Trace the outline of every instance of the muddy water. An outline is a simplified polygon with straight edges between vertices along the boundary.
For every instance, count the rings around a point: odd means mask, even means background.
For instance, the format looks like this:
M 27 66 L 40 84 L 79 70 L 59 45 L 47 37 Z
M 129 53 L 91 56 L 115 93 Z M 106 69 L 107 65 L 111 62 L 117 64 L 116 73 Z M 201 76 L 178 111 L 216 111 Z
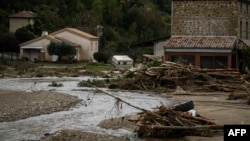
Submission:
M 120 136 L 127 136 L 132 139 L 134 138 L 135 134 L 123 129 L 117 130 L 108 130 L 97 127 L 97 125 L 100 121 L 114 117 L 127 115 L 139 112 L 138 110 L 131 107 L 123 104 L 123 108 L 118 110 L 115 106 L 115 99 L 102 93 L 95 93 L 89 88 L 83 88 L 77 87 L 77 83 L 82 80 L 86 80 L 91 78 L 85 77 L 79 78 L 42 78 L 22 79 L 18 78 L 14 79 L 0 79 L 0 90 L 18 90 L 27 91 L 51 90 L 76 96 L 77 96 L 84 101 L 76 107 L 71 109 L 68 111 L 56 112 L 51 114 L 38 116 L 25 119 L 14 122 L 4 122 L 0 123 L 0 140 L 8 141 L 23 140 L 34 140 L 39 139 L 46 133 L 52 133 L 58 130 L 63 129 L 79 129 L 84 131 L 102 133 L 115 135 Z M 163 103 L 167 106 L 171 105 L 173 101 L 171 99 L 167 99 L 160 97 L 155 96 L 149 93 L 144 93 L 121 91 L 111 91 L 107 89 L 102 89 L 107 92 L 116 96 L 136 106 L 150 110 Z M 47 86 L 53 81 L 56 81 L 63 84 L 63 87 L 51 87 Z

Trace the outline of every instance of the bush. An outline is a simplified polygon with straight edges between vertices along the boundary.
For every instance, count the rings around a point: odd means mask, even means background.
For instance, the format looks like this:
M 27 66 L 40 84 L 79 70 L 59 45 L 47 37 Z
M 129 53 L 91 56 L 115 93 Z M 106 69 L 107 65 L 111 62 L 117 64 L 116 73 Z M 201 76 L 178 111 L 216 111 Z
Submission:
M 100 87 L 104 87 L 108 85 L 106 84 L 116 83 L 122 80 L 121 78 L 117 78 L 115 79 L 109 79 L 99 80 L 95 79 L 91 80 L 89 78 L 86 82 L 86 80 L 82 80 L 82 81 L 78 83 L 78 87 L 94 87 L 92 86 Z
M 56 42 L 51 42 L 48 46 L 47 48 L 49 55 L 57 55 L 59 56 L 58 60 L 61 61 L 64 59 L 61 57 L 66 56 L 68 57 L 66 57 L 68 60 L 70 63 L 69 59 L 70 60 L 75 58 L 71 56 L 77 55 L 76 54 L 76 49 L 74 48 L 75 47 L 64 42 L 54 43 Z
M 109 57 L 110 56 L 102 52 L 98 52 L 94 54 L 94 59 L 99 62 L 101 63 L 102 62 L 106 64 L 108 61 Z
M 243 60 L 247 67 L 250 68 L 250 47 L 243 49 L 242 52 Z
M 54 87 L 62 87 L 63 85 L 63 84 L 55 82 L 54 80 L 52 83 L 47 86 Z
M 157 61 L 152 61 L 148 63 L 147 66 L 150 67 L 157 67 L 161 65 L 161 62 Z

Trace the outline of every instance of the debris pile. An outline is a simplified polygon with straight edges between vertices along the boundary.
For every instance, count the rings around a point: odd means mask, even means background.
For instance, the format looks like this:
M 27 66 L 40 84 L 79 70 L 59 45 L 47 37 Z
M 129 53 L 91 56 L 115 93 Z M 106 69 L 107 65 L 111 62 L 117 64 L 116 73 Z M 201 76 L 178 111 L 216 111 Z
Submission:
M 163 104 L 154 111 L 153 112 L 149 111 L 145 111 L 139 114 L 138 118 L 129 120 L 136 123 L 138 127 L 135 131 L 138 135 L 140 137 L 179 137 L 188 135 L 201 136 L 211 136 L 211 130 L 214 129 L 223 129 L 223 126 L 216 123 L 206 118 L 199 115 L 195 116 L 187 112 L 178 111 L 171 108 L 166 107 Z
M 168 92 L 175 90 L 178 85 L 187 91 L 205 91 L 210 92 L 215 91 L 232 92 L 245 91 L 245 87 L 250 87 L 250 76 L 248 75 L 240 74 L 237 70 L 229 69 L 204 69 L 194 66 L 188 65 L 184 65 L 171 62 L 166 62 L 158 67 L 154 67 L 138 69 L 135 71 L 131 71 L 127 72 L 127 76 L 134 76 L 126 79 L 126 80 L 119 84 L 118 88 L 124 89 L 151 90 L 155 90 L 161 88 Z M 130 74 L 133 73 L 133 75 Z

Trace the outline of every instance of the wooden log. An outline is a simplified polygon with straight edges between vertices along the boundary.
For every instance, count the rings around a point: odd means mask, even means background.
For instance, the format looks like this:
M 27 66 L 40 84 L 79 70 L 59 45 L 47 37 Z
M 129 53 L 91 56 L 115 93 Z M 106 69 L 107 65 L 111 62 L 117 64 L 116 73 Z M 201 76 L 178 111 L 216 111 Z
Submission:
M 136 124 L 139 126 L 143 126 L 153 129 L 169 129 L 173 130 L 178 129 L 176 130 L 181 129 L 185 130 L 194 129 L 224 129 L 224 125 L 205 125 L 189 126 L 164 126 L 154 125 L 150 125 Z

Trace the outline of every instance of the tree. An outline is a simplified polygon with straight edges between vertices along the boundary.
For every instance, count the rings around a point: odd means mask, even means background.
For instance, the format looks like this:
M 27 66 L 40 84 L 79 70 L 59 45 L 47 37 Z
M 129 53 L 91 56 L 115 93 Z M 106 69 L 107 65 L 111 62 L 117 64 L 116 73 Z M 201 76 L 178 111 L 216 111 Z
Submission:
M 250 68 L 250 47 L 248 47 L 242 50 L 242 54 L 244 65 L 245 63 L 247 67 Z
M 92 10 L 91 8 L 90 12 L 94 20 L 94 24 L 96 25 L 101 24 L 103 24 L 102 21 L 103 23 L 102 19 L 103 21 L 103 16 L 104 6 L 102 0 L 94 0 L 92 4 Z
M 120 2 L 119 4 L 117 0 L 105 0 L 105 7 L 104 16 L 105 24 L 106 24 L 113 27 L 118 27 L 120 24 L 122 20 L 122 13 L 121 15 L 122 8 Z
M 12 53 L 18 53 L 19 51 L 18 41 L 13 33 L 0 33 L 0 50 L 2 53 L 2 59 L 4 55 L 4 52 L 10 52 L 11 54 L 11 61 L 12 59 Z
M 35 38 L 35 36 L 33 32 L 28 29 L 28 26 L 24 26 L 26 27 L 22 27 L 16 30 L 15 35 L 20 43 L 30 40 Z
M 96 52 L 94 55 L 94 59 L 99 62 L 107 63 L 109 58 L 109 55 L 102 52 Z
M 68 57 L 72 56 L 76 54 L 76 50 L 75 47 L 64 42 L 58 42 L 60 43 L 52 42 L 48 45 L 47 49 L 50 56 L 51 55 L 56 55 L 58 56 L 58 60 L 61 61 L 62 61 L 62 57 L 64 56 L 68 56 Z

